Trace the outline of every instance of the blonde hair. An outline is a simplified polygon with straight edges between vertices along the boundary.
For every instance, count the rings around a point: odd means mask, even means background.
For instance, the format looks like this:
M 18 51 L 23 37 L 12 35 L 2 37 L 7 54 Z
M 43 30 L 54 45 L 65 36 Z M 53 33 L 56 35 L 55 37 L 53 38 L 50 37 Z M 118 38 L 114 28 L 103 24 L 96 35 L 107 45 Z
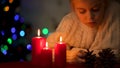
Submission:
M 102 3 L 103 2 L 105 7 L 109 6 L 108 5 L 108 2 L 113 1 L 111 0 L 101 0 Z M 76 0 L 69 0 L 70 4 L 73 10 L 74 7 L 74 3 L 72 2 Z M 100 1 L 100 0 L 96 0 L 99 1 Z
M 69 0 L 70 4 L 71 3 L 76 0 Z M 112 0 L 103 0 L 101 1 L 107 2 Z M 97 0 L 99 1 L 101 0 L 99 0 Z

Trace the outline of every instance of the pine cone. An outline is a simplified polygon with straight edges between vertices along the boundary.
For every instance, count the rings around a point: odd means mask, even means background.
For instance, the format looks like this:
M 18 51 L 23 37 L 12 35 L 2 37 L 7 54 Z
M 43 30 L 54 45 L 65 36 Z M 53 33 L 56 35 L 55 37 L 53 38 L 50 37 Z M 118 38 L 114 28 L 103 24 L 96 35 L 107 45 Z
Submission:
M 89 49 L 87 49 L 87 51 L 84 57 L 82 57 L 83 59 L 85 59 L 85 64 L 87 68 L 93 68 L 94 67 L 94 63 L 96 58 L 96 55 L 91 53 L 93 53 L 93 51 L 89 51 Z M 80 58 L 81 58 L 81 57 Z
M 101 49 L 103 50 L 97 54 L 100 56 L 96 59 L 95 65 L 95 68 L 114 68 L 114 66 L 116 63 L 116 58 L 114 52 L 109 48 L 105 49 Z

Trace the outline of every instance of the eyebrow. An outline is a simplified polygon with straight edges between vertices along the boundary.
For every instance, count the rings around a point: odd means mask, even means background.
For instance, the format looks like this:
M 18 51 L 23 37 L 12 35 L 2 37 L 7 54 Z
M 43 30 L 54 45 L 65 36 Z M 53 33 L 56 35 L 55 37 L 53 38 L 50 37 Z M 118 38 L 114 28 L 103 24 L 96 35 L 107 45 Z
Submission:
M 101 5 L 97 4 L 95 5 L 93 5 L 92 8 L 97 7 L 99 8 Z M 76 8 L 79 10 L 84 10 L 84 8 Z
M 92 4 L 92 8 L 96 7 L 100 7 L 102 5 L 99 5 L 103 3 L 97 3 L 93 5 Z M 84 8 L 80 8 L 82 7 L 76 9 L 83 10 L 84 10 Z
M 85 8 L 83 8 L 76 8 L 80 10 L 83 9 Z
M 91 6 L 93 7 L 97 7 L 95 6 L 99 7 L 102 6 L 100 4 L 102 3 L 97 3 L 93 5 Z

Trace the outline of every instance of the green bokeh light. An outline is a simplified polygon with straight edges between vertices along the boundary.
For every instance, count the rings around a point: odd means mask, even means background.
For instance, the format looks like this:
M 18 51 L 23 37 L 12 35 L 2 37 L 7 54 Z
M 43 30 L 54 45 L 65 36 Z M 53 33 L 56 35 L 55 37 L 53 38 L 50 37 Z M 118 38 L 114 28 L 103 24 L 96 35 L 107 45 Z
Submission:
M 8 50 L 8 46 L 3 44 L 0 46 L 1 51 L 2 53 L 5 49 L 7 51 Z
M 6 45 L 4 45 L 4 49 L 7 50 L 8 50 L 8 46 Z
M 47 35 L 49 31 L 48 28 L 43 28 L 42 31 L 43 34 L 46 35 Z
M 12 39 L 10 38 L 7 39 L 8 44 L 12 44 Z
M 5 49 L 1 47 L 1 52 L 5 51 L 3 50 Z

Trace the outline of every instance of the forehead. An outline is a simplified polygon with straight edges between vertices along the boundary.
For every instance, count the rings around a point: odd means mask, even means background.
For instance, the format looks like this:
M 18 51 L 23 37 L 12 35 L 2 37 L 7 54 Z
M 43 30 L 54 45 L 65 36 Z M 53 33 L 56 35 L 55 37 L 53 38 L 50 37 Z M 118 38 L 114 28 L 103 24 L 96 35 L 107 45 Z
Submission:
M 101 0 L 72 0 L 72 4 L 76 7 L 82 7 L 80 8 L 84 7 L 88 7 L 89 8 L 94 7 L 98 5 L 100 5 L 104 2 Z

